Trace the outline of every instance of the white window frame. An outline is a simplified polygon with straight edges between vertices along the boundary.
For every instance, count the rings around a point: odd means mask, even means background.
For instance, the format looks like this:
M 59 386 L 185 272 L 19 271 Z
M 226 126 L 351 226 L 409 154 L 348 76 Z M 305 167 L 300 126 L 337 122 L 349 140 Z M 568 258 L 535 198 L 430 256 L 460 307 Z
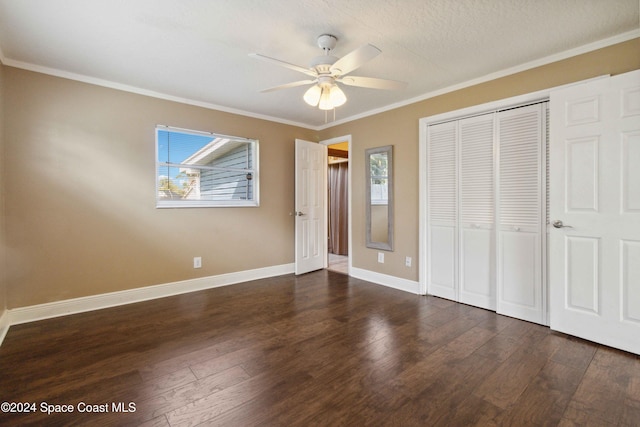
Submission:
M 259 141 L 254 139 L 193 130 L 163 125 L 157 125 L 155 129 L 155 190 L 156 208 L 191 208 L 214 207 L 259 207 Z M 242 170 L 242 172 L 251 173 L 252 189 L 252 198 L 245 200 L 200 200 L 180 199 L 164 200 L 160 199 L 160 181 L 158 173 L 160 167 L 170 166 L 171 167 L 179 167 L 180 165 L 167 162 L 159 162 L 159 145 L 158 136 L 160 131 L 179 133 L 184 134 L 217 138 L 226 138 L 240 142 L 245 142 L 252 145 L 252 168 Z

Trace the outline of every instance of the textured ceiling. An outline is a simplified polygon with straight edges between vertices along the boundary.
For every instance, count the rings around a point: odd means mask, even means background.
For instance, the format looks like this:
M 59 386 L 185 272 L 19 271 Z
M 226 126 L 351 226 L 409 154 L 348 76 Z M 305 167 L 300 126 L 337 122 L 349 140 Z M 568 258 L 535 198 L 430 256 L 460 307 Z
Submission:
M 249 57 L 248 53 L 257 53 L 307 67 L 312 58 L 322 53 L 316 44 L 316 36 L 325 33 L 335 34 L 339 40 L 333 54 L 340 57 L 366 43 L 376 45 L 383 53 L 351 73 L 355 75 L 399 80 L 409 83 L 405 89 L 390 91 L 344 87 L 348 102 L 334 112 L 339 122 L 421 98 L 429 94 L 531 64 L 537 64 L 589 46 L 599 46 L 640 36 L 639 0 L 180 0 L 0 0 L 0 58 L 4 64 L 159 96 L 315 128 L 325 126 L 325 113 L 305 104 L 301 98 L 307 86 L 260 94 L 261 89 L 308 78 L 303 74 Z

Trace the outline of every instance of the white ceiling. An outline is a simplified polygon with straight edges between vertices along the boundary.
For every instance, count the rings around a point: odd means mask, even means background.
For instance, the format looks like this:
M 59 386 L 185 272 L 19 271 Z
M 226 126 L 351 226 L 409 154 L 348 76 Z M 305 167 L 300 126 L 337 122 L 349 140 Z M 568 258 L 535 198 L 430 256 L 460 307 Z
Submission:
M 257 53 L 307 67 L 312 58 L 322 53 L 316 44 L 317 36 L 324 33 L 334 34 L 339 40 L 334 55 L 341 57 L 365 43 L 376 45 L 383 53 L 351 74 L 404 81 L 408 83 L 405 89 L 393 91 L 343 87 L 349 101 L 336 110 L 336 121 L 341 122 L 427 97 L 431 94 L 538 65 L 584 51 L 640 36 L 639 0 L 154 0 L 0 0 L 0 58 L 4 64 L 119 88 L 318 129 L 325 127 L 325 113 L 302 102 L 305 86 L 261 94 L 261 89 L 308 78 L 304 74 L 251 58 L 248 53 Z

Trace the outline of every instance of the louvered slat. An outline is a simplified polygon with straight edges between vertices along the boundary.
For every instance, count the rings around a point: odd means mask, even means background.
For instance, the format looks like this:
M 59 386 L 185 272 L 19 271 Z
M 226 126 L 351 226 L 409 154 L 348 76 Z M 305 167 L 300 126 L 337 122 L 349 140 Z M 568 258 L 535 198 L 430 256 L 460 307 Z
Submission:
M 494 177 L 493 168 L 494 114 L 489 114 L 461 120 L 459 121 L 460 143 L 460 220 L 462 224 L 487 225 L 492 225 L 494 221 Z
M 540 226 L 541 186 L 540 165 L 541 129 L 541 112 L 540 105 L 525 107 L 501 112 L 497 114 L 498 126 L 499 162 L 499 221 L 502 228 L 517 228 L 538 230 Z
M 428 166 L 429 198 L 429 220 L 453 225 L 456 220 L 456 201 L 457 197 L 456 188 L 456 122 L 449 122 L 430 126 L 428 136 Z
M 546 177 L 545 184 L 546 182 L 545 190 L 546 200 L 545 221 L 546 225 L 550 223 L 550 191 L 549 184 L 550 180 L 549 169 L 549 165 L 550 157 L 549 159 L 550 141 L 550 124 L 549 120 L 550 116 L 549 102 L 548 101 L 544 103 L 544 109 L 546 118 L 545 125 L 545 171 Z

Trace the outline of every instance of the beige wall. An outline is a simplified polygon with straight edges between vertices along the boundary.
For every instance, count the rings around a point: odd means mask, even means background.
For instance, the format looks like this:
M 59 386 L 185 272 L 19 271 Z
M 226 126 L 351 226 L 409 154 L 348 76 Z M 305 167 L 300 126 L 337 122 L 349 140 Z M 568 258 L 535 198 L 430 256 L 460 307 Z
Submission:
M 5 110 L 6 200 L 7 241 L 11 251 L 8 288 L 8 307 L 12 308 L 232 272 L 292 263 L 294 258 L 294 222 L 289 215 L 294 203 L 294 138 L 317 140 L 317 133 L 305 129 L 152 98 L 12 68 L 4 67 L 6 104 L 12 107 Z M 161 124 L 259 139 L 261 207 L 256 208 L 229 208 L 155 209 L 155 127 Z M 202 269 L 192 269 L 193 256 L 202 256 Z
M 293 210 L 293 189 L 294 139 L 321 140 L 352 134 L 353 206 L 353 266 L 411 280 L 418 280 L 418 120 L 423 117 L 543 89 L 607 73 L 616 74 L 640 68 L 640 39 L 635 40 L 437 97 L 388 112 L 330 128 L 321 132 L 165 101 L 4 66 L 0 75 L 4 130 L 0 126 L 0 148 L 4 149 L 4 173 L 3 178 L 5 234 L 8 251 L 7 306 L 12 308 L 293 262 L 293 222 L 288 213 Z M 236 208 L 155 210 L 154 131 L 156 123 L 260 139 L 261 203 L 260 208 Z M 395 251 L 386 253 L 384 264 L 377 264 L 376 251 L 365 248 L 364 181 L 364 168 L 364 149 L 394 144 L 395 202 Z M 202 255 L 203 269 L 194 271 L 191 258 Z M 413 267 L 404 267 L 404 256 L 413 257 Z
M 5 232 L 5 213 L 4 202 L 5 188 L 4 165 L 4 105 L 5 101 L 4 90 L 4 73 L 5 67 L 0 62 L 0 319 L 5 314 L 7 306 L 6 289 L 6 272 L 7 268 L 6 259 Z
M 352 262 L 355 267 L 411 280 L 418 281 L 418 247 L 419 243 L 418 192 L 418 145 L 419 119 L 433 115 L 553 87 L 605 74 L 618 74 L 640 68 L 640 38 L 561 61 L 436 97 L 387 112 L 323 130 L 320 136 L 323 140 L 348 134 L 352 135 L 352 198 L 353 245 Z M 394 251 L 385 253 L 385 264 L 377 263 L 377 250 L 366 248 L 365 228 L 364 171 L 364 153 L 365 149 L 390 144 L 394 146 L 394 166 L 395 216 Z M 413 257 L 412 267 L 405 267 L 405 256 Z

